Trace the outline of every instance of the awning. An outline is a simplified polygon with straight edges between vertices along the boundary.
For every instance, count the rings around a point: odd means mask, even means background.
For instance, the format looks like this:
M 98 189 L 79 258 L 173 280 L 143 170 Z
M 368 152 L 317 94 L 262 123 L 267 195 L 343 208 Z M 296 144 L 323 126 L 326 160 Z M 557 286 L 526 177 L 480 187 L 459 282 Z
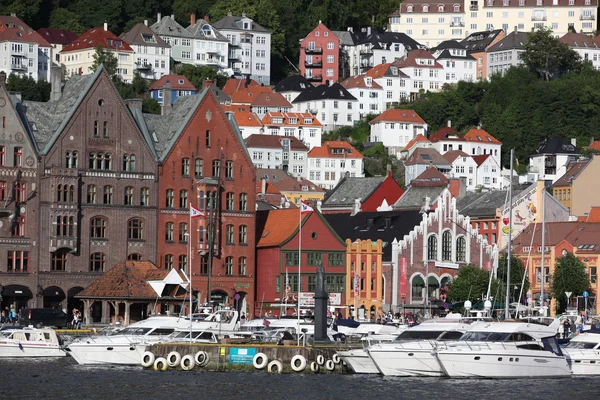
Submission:
M 50 286 L 48 287 L 43 289 L 42 294 L 43 296 L 48 297 L 57 297 L 64 298 L 66 297 L 64 292 L 60 287 L 54 286 Z
M 6 297 L 7 296 L 22 297 L 34 298 L 32 292 L 28 287 L 21 285 L 8 285 L 4 287 L 2 291 L 2 295 Z

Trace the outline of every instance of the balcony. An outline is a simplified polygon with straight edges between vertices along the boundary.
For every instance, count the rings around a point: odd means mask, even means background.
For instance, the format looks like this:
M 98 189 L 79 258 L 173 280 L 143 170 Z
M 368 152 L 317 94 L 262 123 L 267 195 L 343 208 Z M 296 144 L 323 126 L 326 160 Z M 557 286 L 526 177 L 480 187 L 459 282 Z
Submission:
M 547 16 L 543 15 L 532 15 L 531 20 L 534 21 L 545 21 L 547 20 Z
M 11 63 L 11 69 L 14 70 L 19 70 L 24 71 L 22 70 L 27 70 L 28 67 L 26 65 L 22 64 L 17 64 Z
M 311 62 L 305 61 L 305 67 L 308 68 L 321 68 L 322 66 L 322 61 Z
M 305 54 L 322 54 L 323 51 L 322 48 L 318 47 L 320 48 L 304 48 L 305 52 Z
M 476 4 L 472 4 L 469 6 L 469 10 L 472 11 L 478 11 L 478 5 Z
M 320 75 L 316 75 L 312 76 L 305 76 L 305 77 L 308 81 L 313 82 L 317 81 L 318 82 L 322 81 L 322 76 Z
M 463 27 L 465 26 L 464 21 L 452 21 L 450 24 L 451 27 Z
M 596 20 L 595 15 L 580 15 L 580 20 Z
M 152 64 L 145 62 L 136 62 L 135 65 L 137 70 L 151 70 L 152 68 Z

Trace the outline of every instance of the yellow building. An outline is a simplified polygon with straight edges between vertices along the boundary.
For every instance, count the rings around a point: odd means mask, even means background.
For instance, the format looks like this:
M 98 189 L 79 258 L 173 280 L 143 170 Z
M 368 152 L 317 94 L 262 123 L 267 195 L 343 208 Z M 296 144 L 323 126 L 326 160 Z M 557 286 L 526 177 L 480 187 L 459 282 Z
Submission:
M 368 240 L 357 240 L 353 242 L 347 238 L 346 263 L 347 272 L 346 283 L 346 305 L 351 310 L 357 310 L 359 314 L 353 313 L 355 319 L 362 320 L 370 319 L 374 320 L 377 318 L 377 314 L 382 312 L 383 288 L 382 267 L 383 247 L 383 243 L 381 239 L 376 241 Z
M 107 24 L 102 28 L 92 28 L 62 49 L 59 54 L 60 64 L 64 67 L 67 77 L 74 75 L 84 75 L 93 73 L 92 67 L 94 60 L 94 56 L 97 46 L 101 46 L 108 52 L 113 53 L 117 61 L 117 73 L 124 82 L 131 83 L 133 78 L 134 66 L 133 49 L 123 40 L 108 30 Z

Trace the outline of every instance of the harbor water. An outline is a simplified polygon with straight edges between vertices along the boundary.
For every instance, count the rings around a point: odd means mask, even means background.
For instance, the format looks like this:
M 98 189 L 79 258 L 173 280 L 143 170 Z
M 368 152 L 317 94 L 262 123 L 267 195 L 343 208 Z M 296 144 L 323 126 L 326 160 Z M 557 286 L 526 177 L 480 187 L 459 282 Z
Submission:
M 262 372 L 253 373 L 233 372 L 206 372 L 202 371 L 186 372 L 173 370 L 162 372 L 144 370 L 140 367 L 81 366 L 68 356 L 57 360 L 0 360 L 0 369 L 3 378 L 0 398 L 4 400 L 11 399 L 168 399 L 262 399 L 309 400 L 320 399 L 343 400 L 366 399 L 372 400 L 395 399 L 409 399 L 413 400 L 430 399 L 538 399 L 597 398 L 600 394 L 600 377 L 541 380 L 452 380 L 444 378 L 390 378 L 364 375 L 300 374 L 273 375 Z

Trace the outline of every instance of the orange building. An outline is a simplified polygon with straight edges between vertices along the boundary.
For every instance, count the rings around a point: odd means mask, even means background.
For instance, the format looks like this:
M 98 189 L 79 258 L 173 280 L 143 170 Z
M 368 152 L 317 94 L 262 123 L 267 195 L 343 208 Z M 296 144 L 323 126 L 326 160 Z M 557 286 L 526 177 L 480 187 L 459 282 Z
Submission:
M 354 242 L 346 238 L 347 251 L 346 256 L 346 266 L 347 270 L 346 283 L 346 303 L 350 311 L 357 310 L 359 314 L 352 313 L 357 320 L 376 319 L 376 315 L 382 311 L 383 286 L 382 279 L 383 249 L 383 243 L 381 239 L 374 241 L 368 239 L 364 240 L 358 239 Z

